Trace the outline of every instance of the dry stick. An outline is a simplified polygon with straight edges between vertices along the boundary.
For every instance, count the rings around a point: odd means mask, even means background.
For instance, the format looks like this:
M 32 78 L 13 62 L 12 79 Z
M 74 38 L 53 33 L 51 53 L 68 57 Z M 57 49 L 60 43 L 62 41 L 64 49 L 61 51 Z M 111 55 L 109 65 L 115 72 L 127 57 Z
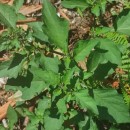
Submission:
M 42 5 L 33 5 L 29 6 L 24 6 L 20 9 L 19 13 L 23 13 L 21 14 L 26 15 L 33 13 L 42 9 Z
M 69 17 L 63 12 L 61 8 L 58 8 L 58 11 L 62 17 L 69 21 L 70 21 Z
M 26 24 L 27 27 L 27 24 L 26 23 L 34 22 L 39 21 L 37 18 L 28 18 L 24 20 L 21 20 L 17 21 L 17 27 L 19 27 L 19 26 L 23 28 L 24 29 L 22 26 L 24 25 L 22 24 Z M 3 34 L 1 33 L 7 30 L 8 29 L 2 29 L 4 30 L 0 30 L 0 34 Z M 6 59 L 4 58 L 0 58 L 0 61 L 4 61 Z M 25 28 L 25 30 L 26 30 L 26 29 Z
M 31 22 L 35 22 L 39 20 L 36 18 L 28 18 L 24 20 L 21 20 L 17 21 L 17 24 L 22 24 Z

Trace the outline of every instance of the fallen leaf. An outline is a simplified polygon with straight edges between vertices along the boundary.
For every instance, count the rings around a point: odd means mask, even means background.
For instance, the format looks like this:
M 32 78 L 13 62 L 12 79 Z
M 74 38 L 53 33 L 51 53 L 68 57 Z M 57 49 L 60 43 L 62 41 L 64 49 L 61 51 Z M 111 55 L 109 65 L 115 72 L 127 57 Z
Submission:
M 0 107 L 0 121 L 6 117 L 7 112 L 9 105 L 13 107 L 15 104 L 16 103 L 15 100 L 11 100 L 7 102 L 7 103 Z

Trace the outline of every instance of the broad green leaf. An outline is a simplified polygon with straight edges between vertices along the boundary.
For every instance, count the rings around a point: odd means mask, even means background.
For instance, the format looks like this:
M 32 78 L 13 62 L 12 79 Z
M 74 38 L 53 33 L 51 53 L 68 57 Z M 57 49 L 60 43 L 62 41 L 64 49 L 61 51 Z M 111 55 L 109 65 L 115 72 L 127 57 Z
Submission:
M 98 39 L 100 38 L 96 39 L 98 42 L 99 40 L 99 42 L 95 48 L 95 49 L 90 55 L 88 59 L 87 66 L 87 67 L 90 72 L 94 72 L 99 65 L 102 64 L 106 64 L 108 62 L 113 63 L 111 64 L 121 65 L 121 53 L 117 46 L 110 40 L 108 39 Z
M 15 28 L 16 26 L 17 16 L 14 9 L 12 8 L 14 7 L 8 6 L 10 5 L 0 3 L 0 20 L 2 23 L 8 27 L 12 27 Z
M 106 6 L 107 2 L 108 1 L 104 0 L 100 3 L 101 10 L 103 14 L 104 14 L 106 10 Z
M 12 88 L 12 90 L 19 90 L 19 88 L 18 88 L 19 86 L 24 87 L 27 86 L 27 87 L 30 87 L 30 84 L 32 82 L 33 79 L 33 74 L 31 73 L 29 71 L 27 72 L 26 76 L 19 76 L 17 78 L 11 78 L 11 79 L 8 79 L 8 82 L 7 83 L 6 86 L 8 86 L 9 89 L 11 89 Z M 15 89 L 13 89 L 14 87 Z M 15 88 L 15 87 L 17 87 Z M 16 88 L 17 88 L 17 89 Z
M 96 80 L 103 80 L 115 72 L 115 70 L 117 67 L 117 65 L 113 64 L 112 64 L 109 62 L 108 62 L 104 64 L 100 64 L 97 68 L 94 73 L 94 78 L 95 76 Z
M 52 96 L 52 100 L 51 98 L 52 102 L 56 100 L 56 98 L 62 95 L 62 93 L 63 93 L 61 88 L 58 88 L 54 90 Z
M 92 28 L 92 33 L 93 33 L 96 35 L 101 35 L 109 32 L 112 31 L 113 28 L 107 27 L 97 27 L 93 29 Z M 94 31 L 95 32 L 93 32 L 93 31 Z
M 59 99 L 56 105 L 57 105 L 59 112 L 62 113 L 62 114 L 67 112 L 67 107 L 66 106 L 65 99 L 63 98 L 61 99 Z
M 113 126 L 108 130 L 119 130 L 119 129 Z
M 63 76 L 63 81 L 64 85 L 66 85 L 70 84 L 70 80 L 73 78 L 73 74 L 75 70 L 75 67 L 74 67 L 71 69 L 67 70 Z
M 91 12 L 97 16 L 101 15 L 100 14 L 100 6 L 97 4 L 95 5 L 91 8 Z
M 115 25 L 115 28 L 117 32 L 125 34 L 130 36 L 130 21 L 129 23 L 130 19 L 130 10 L 124 10 L 118 17 L 117 21 Z
M 41 56 L 40 60 L 40 64 L 42 68 L 48 71 L 51 71 L 55 73 L 58 73 L 59 69 L 59 66 L 60 62 L 58 58 L 59 57 L 49 58 L 51 57 Z
M 19 13 L 17 15 L 17 20 L 25 20 L 26 18 L 23 14 Z
M 121 123 L 126 123 L 130 122 L 130 118 L 128 108 L 126 104 L 125 104 L 123 99 L 121 95 L 118 94 L 116 90 L 110 89 L 96 89 L 92 92 L 94 92 L 94 98 L 98 106 L 99 114 L 99 118 L 108 120 L 112 122 Z
M 0 124 L 0 130 L 6 130 L 6 128 L 2 125 L 4 124 Z
M 57 16 L 56 11 L 56 10 L 51 3 L 47 0 L 43 0 L 44 6 L 43 4 L 43 9 L 42 11 L 44 24 L 43 26 L 43 30 L 48 37 L 48 39 L 50 43 L 55 45 L 61 49 L 65 52 L 69 51 L 68 50 L 68 34 L 69 28 L 68 21 L 62 19 Z
M 30 123 L 32 126 L 37 126 L 37 129 L 36 130 L 38 129 L 38 125 L 40 121 L 40 118 L 38 117 L 34 114 L 32 115 L 27 116 L 29 117 L 31 123 Z M 35 128 L 36 127 L 34 127 L 34 128 Z
M 85 116 L 85 120 L 80 122 L 79 121 L 78 127 L 79 125 L 79 130 L 98 130 L 96 123 L 95 123 L 91 117 Z
M 78 111 L 74 109 L 70 109 L 68 112 L 69 116 L 69 120 L 68 121 L 70 122 L 68 122 L 71 126 L 71 124 L 75 124 L 77 126 L 80 121 L 83 120 L 84 120 L 84 116 L 82 112 L 80 111 Z
M 91 72 L 86 72 L 86 70 L 83 74 L 83 79 L 85 79 L 85 80 L 92 76 L 94 74 Z
M 28 25 L 32 28 L 33 32 L 33 36 L 42 41 L 48 42 L 48 38 L 46 34 L 44 33 L 42 29 L 43 23 L 41 22 L 31 22 L 33 23 L 28 23 Z
M 106 52 L 104 54 L 104 58 L 108 60 L 109 61 L 114 64 L 121 65 L 121 53 L 117 47 L 114 43 L 115 42 L 110 41 L 112 40 L 106 39 L 99 39 L 100 43 L 99 41 L 97 48 L 104 50 L 106 50 Z
M 93 48 L 97 45 L 98 41 L 96 40 L 91 40 L 89 41 L 85 40 L 81 40 L 79 41 L 78 41 L 77 45 L 74 49 L 74 59 L 77 61 L 82 61 L 86 58 L 85 57 L 89 55 Z
M 88 130 L 89 128 L 90 123 L 87 121 L 89 121 L 89 117 L 87 116 L 86 115 L 84 121 L 80 121 L 78 124 L 79 128 L 79 130 L 86 130 L 87 129 Z
M 72 110 L 68 112 L 69 114 L 69 119 L 71 119 L 75 118 L 78 114 L 77 110 L 72 109 Z M 75 122 L 75 121 L 74 120 L 74 122 Z M 76 120 L 76 122 L 77 122 L 77 121 Z
M 59 74 L 57 74 L 51 71 L 45 71 L 47 70 L 43 71 L 42 69 L 38 69 L 34 70 L 31 70 L 33 74 L 34 75 L 45 82 L 46 83 L 51 85 L 55 85 L 59 84 L 60 80 L 60 78 Z
M 94 122 L 94 121 L 91 117 L 90 120 L 90 125 L 89 130 L 99 130 L 97 126 L 96 122 Z
M 70 0 L 65 0 L 61 2 L 61 3 L 63 7 L 71 9 L 76 8 L 80 8 L 81 10 L 85 10 L 88 6 L 88 5 L 85 0 L 74 0 L 68 1 Z
M 13 108 L 10 106 L 9 105 L 7 112 L 7 117 L 9 121 L 9 125 L 10 129 L 13 129 L 15 123 L 17 122 L 18 118 L 16 111 L 13 109 L 15 108 Z
M 37 130 L 38 128 L 38 123 L 37 125 L 33 125 L 30 123 L 29 123 L 26 128 L 26 130 Z
M 24 0 L 14 0 L 13 4 L 14 10 L 15 8 L 16 13 L 18 13 L 20 8 L 21 8 L 24 2 Z
M 36 96 L 42 92 L 47 88 L 48 88 L 48 85 L 45 84 L 45 82 L 39 79 L 35 80 L 34 79 L 31 83 L 31 85 L 20 89 L 21 90 L 23 95 L 22 94 L 22 99 L 27 100 L 29 100 Z
M 106 63 L 107 61 L 104 57 L 104 52 L 103 52 L 99 50 L 95 50 L 95 51 L 91 53 L 88 59 L 87 65 L 88 71 L 93 72 L 95 71 L 98 66 L 99 65 L 103 63 Z
M 85 89 L 86 90 L 81 90 L 78 92 L 74 92 L 75 97 L 77 102 L 80 106 L 82 109 L 87 109 L 93 113 L 97 115 L 98 113 L 98 111 L 95 100 L 89 95 L 87 90 Z
M 37 116 L 41 115 L 39 116 L 43 116 L 45 110 L 51 107 L 51 98 L 44 97 L 43 99 L 38 102 L 38 106 L 36 110 L 35 109 L 35 113 Z
M 36 116 L 33 112 L 29 112 L 28 110 L 24 109 L 25 116 L 28 116 L 30 121 L 29 122 L 26 128 L 26 130 L 36 130 L 34 129 L 38 130 L 39 122 L 40 122 L 40 118 Z
M 44 119 L 44 124 L 45 130 L 61 130 L 63 121 L 60 117 L 60 119 L 56 118 L 52 118 L 48 116 L 45 116 Z
M 23 64 L 26 58 L 26 57 L 23 56 L 25 55 L 15 54 L 14 58 L 12 59 L 14 60 L 8 61 L 7 61 L 4 63 L 5 62 L 1 63 L 0 68 L 0 77 L 3 77 L 16 78 L 21 71 Z
M 71 58 L 70 57 L 66 57 L 62 60 L 64 60 L 64 64 L 66 69 L 70 69 Z

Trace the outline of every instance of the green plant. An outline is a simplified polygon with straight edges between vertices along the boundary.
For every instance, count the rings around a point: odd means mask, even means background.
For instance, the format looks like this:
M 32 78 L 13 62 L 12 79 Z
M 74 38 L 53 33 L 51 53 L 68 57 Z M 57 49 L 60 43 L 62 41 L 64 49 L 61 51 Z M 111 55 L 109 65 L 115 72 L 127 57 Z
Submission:
M 21 91 L 23 101 L 16 104 L 16 108 L 9 107 L 7 115 L 10 122 L 9 125 L 10 129 L 13 129 L 15 124 L 23 117 L 29 116 L 30 121 L 26 128 L 28 130 L 34 129 L 57 130 L 68 130 L 74 128 L 81 130 L 99 130 L 98 121 L 106 121 L 112 124 L 130 123 L 130 119 L 129 115 L 128 106 L 124 103 L 123 96 L 109 86 L 103 86 L 103 81 L 110 75 L 114 73 L 116 68 L 121 65 L 123 52 L 127 50 L 128 39 L 130 28 L 129 18 L 130 12 L 125 10 L 117 19 L 113 29 L 113 33 L 116 38 L 110 37 L 110 33 L 96 35 L 97 31 L 93 34 L 91 38 L 86 40 L 79 40 L 72 51 L 69 51 L 68 46 L 68 41 L 69 23 L 65 20 L 58 17 L 56 13 L 56 10 L 48 0 L 43 0 L 44 5 L 42 10 L 43 22 L 29 23 L 30 28 L 26 31 L 16 27 L 16 21 L 18 20 L 0 13 L 0 20 L 7 26 L 7 30 L 0 37 L 0 51 L 7 51 L 10 55 L 10 60 L 0 63 L 0 71 L 1 69 L 0 77 L 7 77 L 9 78 L 6 85 L 6 90 Z M 0 4 L 0 7 L 13 10 L 9 12 L 11 17 L 17 14 L 12 7 Z M 79 66 L 79 63 L 83 63 L 80 61 L 85 61 L 86 70 Z M 30 106 L 34 106 L 34 111 L 30 112 L 27 108 Z M 21 6 L 20 0 L 15 7 L 16 11 L 20 4 Z M 123 45 L 124 47 L 122 52 L 122 49 Z
M 122 1 L 114 0 L 63 0 L 62 2 L 62 6 L 66 8 L 72 9 L 77 8 L 78 10 L 79 12 L 79 10 L 84 11 L 86 9 L 90 9 L 93 14 L 98 17 L 99 16 L 102 14 L 104 14 L 106 11 L 106 5 L 109 3 L 111 3 L 115 1 L 116 2 L 120 2 Z M 124 2 L 123 0 L 122 4 L 123 2 L 124 6 L 128 5 L 129 4 L 125 4 L 129 2 Z

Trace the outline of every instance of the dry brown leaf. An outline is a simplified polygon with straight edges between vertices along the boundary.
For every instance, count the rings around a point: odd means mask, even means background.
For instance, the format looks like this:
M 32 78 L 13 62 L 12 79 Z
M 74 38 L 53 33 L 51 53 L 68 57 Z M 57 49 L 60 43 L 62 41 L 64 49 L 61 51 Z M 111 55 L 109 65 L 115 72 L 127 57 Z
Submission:
M 6 117 L 7 112 L 9 105 L 13 107 L 15 105 L 16 101 L 15 100 L 11 100 L 7 102 L 7 103 L 0 107 L 0 121 Z

